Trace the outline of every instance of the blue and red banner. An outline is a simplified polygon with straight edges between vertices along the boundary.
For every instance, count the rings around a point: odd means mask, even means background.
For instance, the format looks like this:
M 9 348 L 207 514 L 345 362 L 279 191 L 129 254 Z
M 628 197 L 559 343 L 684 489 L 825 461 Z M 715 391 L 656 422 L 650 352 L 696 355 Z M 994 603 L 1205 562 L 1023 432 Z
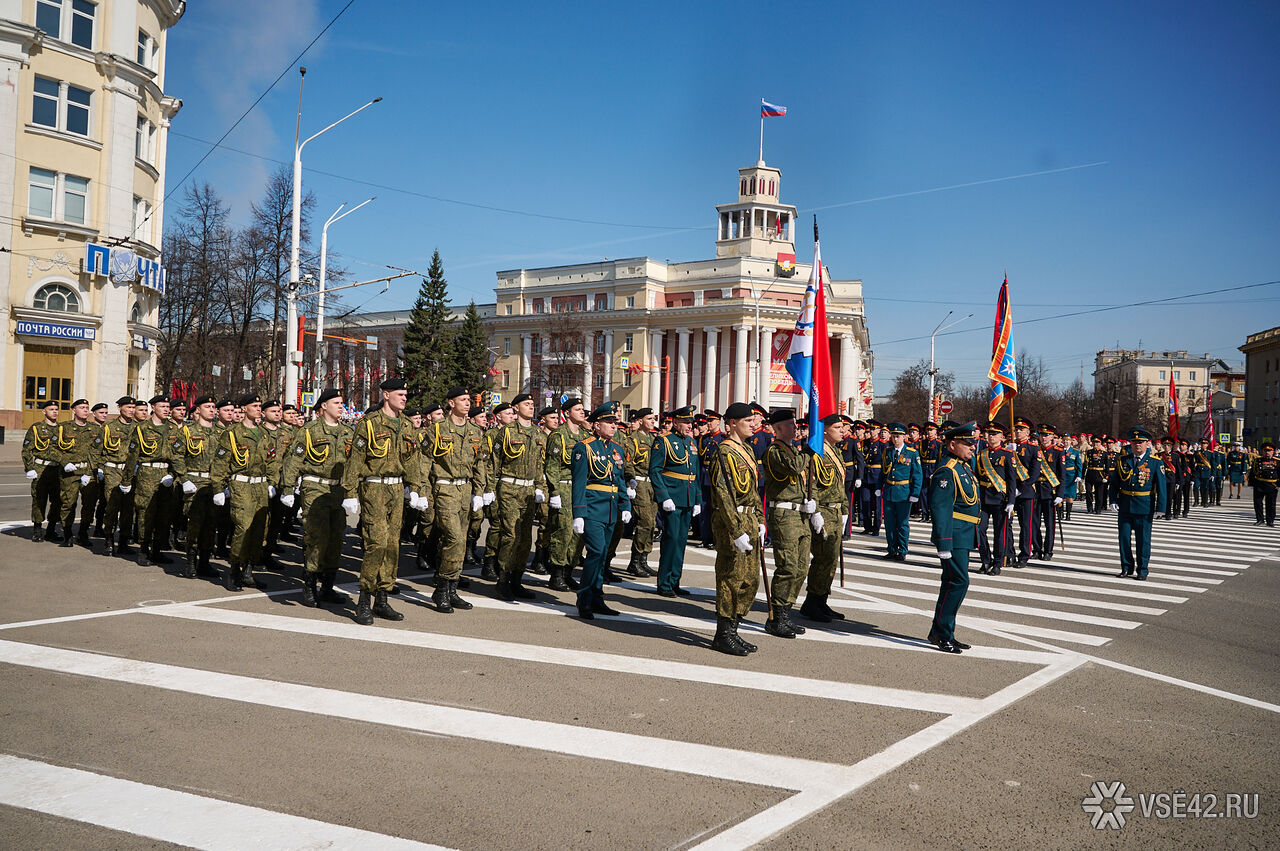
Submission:
M 1006 275 L 999 294 L 994 332 L 992 360 L 988 375 L 992 383 L 989 399 L 989 409 L 988 418 L 994 420 L 1001 407 L 1017 395 L 1016 353 L 1012 333 L 1011 307 L 1009 297 L 1009 284 Z
M 809 439 L 807 443 L 816 454 L 823 455 L 824 431 L 821 420 L 836 411 L 825 309 L 825 283 L 819 243 L 815 237 L 813 266 L 786 363 L 786 368 L 808 400 Z

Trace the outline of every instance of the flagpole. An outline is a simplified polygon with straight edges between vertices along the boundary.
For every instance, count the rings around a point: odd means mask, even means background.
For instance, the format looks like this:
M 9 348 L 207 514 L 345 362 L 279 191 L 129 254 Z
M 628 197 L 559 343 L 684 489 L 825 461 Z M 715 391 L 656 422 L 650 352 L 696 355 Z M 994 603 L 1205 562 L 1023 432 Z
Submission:
M 760 137 L 759 160 L 763 164 L 763 126 L 764 110 L 762 105 L 760 119 Z

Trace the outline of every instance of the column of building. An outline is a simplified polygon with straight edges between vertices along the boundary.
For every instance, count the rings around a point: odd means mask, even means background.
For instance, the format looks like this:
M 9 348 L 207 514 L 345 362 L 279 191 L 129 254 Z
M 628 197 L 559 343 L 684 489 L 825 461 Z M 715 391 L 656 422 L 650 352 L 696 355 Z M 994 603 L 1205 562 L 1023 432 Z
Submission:
M 702 405 L 704 409 L 717 409 L 718 358 L 717 345 L 719 329 L 714 327 L 704 327 L 704 332 L 706 340 L 704 362 L 704 391 Z
M 522 346 L 522 352 L 520 364 L 519 392 L 527 392 L 530 388 L 530 374 L 532 354 L 532 334 L 521 334 Z M 544 342 L 544 352 L 546 351 Z
M 662 346 L 663 334 L 662 330 L 650 330 L 649 335 L 649 359 L 650 365 L 647 371 L 649 378 L 649 397 L 648 406 L 656 412 L 661 410 L 662 356 Z
M 760 353 L 757 398 L 760 404 L 766 408 L 770 407 L 769 403 L 771 382 L 772 348 L 774 329 L 770 327 L 760 327 L 758 335 L 757 346 Z
M 748 367 L 748 340 L 749 326 L 742 324 L 732 326 L 736 334 L 735 344 L 736 348 L 736 365 L 731 393 L 731 401 L 748 401 L 748 380 L 749 376 Z
M 606 330 L 604 334 L 605 340 L 605 376 L 603 401 L 607 402 L 612 400 L 615 368 L 615 358 L 613 344 L 613 330 Z
M 585 333 L 583 383 L 581 391 L 581 397 L 584 401 L 585 408 L 589 411 L 595 410 L 592 403 L 593 389 L 593 366 L 595 346 L 595 331 L 589 331 Z
M 839 395 L 840 401 L 847 403 L 849 415 L 855 415 L 856 405 L 853 398 L 856 392 L 857 386 L 858 366 L 854 352 L 854 341 L 852 333 L 844 333 L 839 336 L 840 346 L 839 369 Z

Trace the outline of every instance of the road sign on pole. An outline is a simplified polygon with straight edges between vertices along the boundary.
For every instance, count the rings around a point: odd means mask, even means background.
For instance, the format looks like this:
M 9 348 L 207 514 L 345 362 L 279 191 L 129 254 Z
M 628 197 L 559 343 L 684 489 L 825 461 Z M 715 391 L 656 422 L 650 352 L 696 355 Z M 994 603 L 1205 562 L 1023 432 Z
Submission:
M 301 403 L 304 407 L 309 408 L 315 406 L 316 394 L 313 392 L 303 392 L 301 396 L 302 401 Z
M 949 415 L 953 410 L 954 406 L 951 400 L 944 399 L 939 402 L 938 409 L 942 415 Z

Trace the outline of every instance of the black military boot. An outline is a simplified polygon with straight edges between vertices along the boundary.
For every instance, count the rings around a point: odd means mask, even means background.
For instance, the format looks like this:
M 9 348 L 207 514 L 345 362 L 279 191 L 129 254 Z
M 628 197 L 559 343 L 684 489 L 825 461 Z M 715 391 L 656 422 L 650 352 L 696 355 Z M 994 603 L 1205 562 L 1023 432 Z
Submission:
M 485 560 L 482 554 L 481 547 L 477 539 L 472 539 L 468 541 L 468 549 L 470 553 L 473 565 L 482 566 Z
M 752 653 L 758 650 L 758 646 L 743 639 L 739 632 L 739 627 L 741 620 L 740 616 L 733 621 L 732 634 L 733 638 L 744 647 L 747 651 Z
M 318 604 L 316 593 L 317 589 L 317 575 L 311 572 L 307 572 L 304 578 L 303 589 L 303 593 L 301 601 L 304 606 L 316 608 Z
M 69 548 L 73 546 L 75 542 L 71 533 L 68 531 L 63 537 L 60 543 L 61 547 Z
M 610 567 L 606 566 L 603 570 L 603 582 L 606 584 L 612 584 L 617 583 L 621 580 L 616 573 L 614 573 Z
M 128 545 L 128 539 L 126 533 L 122 531 L 118 534 L 118 541 L 114 554 L 122 556 L 134 555 L 135 551 Z
M 438 612 L 448 614 L 454 611 L 449 595 L 449 581 L 441 578 L 437 583 L 432 595 L 432 601 Z
M 497 557 L 486 553 L 483 559 L 483 563 L 480 578 L 491 581 L 500 579 L 497 569 Z
M 111 534 L 104 535 L 105 555 L 109 557 L 114 557 L 117 553 L 117 546 L 115 536 Z
M 335 574 L 329 573 L 321 576 L 321 587 L 319 595 L 319 601 L 324 603 L 335 604 L 339 604 L 345 602 L 346 596 L 334 590 L 334 586 Z
M 32 538 L 31 537 L 32 542 L 40 542 L 44 541 L 45 535 L 45 529 L 43 524 L 36 524 L 33 529 Z
M 522 599 L 534 599 L 536 595 L 522 584 L 522 574 L 517 574 L 512 580 L 510 584 L 511 593 L 517 598 Z
M 656 577 L 659 575 L 659 571 L 651 567 L 648 562 L 649 556 L 648 552 L 640 555 L 640 563 L 639 565 L 641 569 L 647 577 Z
M 787 625 L 797 636 L 802 635 L 806 632 L 805 628 L 794 622 L 791 617 L 791 605 L 786 605 L 781 608 L 781 617 Z
M 456 609 L 465 610 L 473 609 L 473 604 L 458 595 L 458 589 L 459 585 L 458 580 L 449 580 L 448 585 L 449 602 L 452 607 Z
M 260 589 L 266 586 L 263 583 L 255 578 L 253 572 L 253 564 L 246 563 L 241 566 L 241 573 L 239 579 L 241 585 L 245 587 L 253 586 Z
M 563 574 L 565 583 L 570 591 L 577 591 L 581 589 L 581 584 L 573 578 L 573 568 L 570 564 L 563 567 Z
M 361 590 L 354 619 L 357 624 L 364 625 L 371 625 L 373 622 L 373 616 L 371 608 L 371 593 L 367 591 Z
M 749 652 L 744 645 L 734 639 L 732 630 L 733 620 L 729 618 L 718 617 L 716 632 L 711 644 L 712 649 L 729 655 L 746 656 Z
M 165 555 L 159 544 L 152 544 L 150 558 L 153 563 L 159 565 L 163 565 L 172 563 L 172 559 Z
M 475 550 L 476 543 L 474 539 L 468 538 L 464 550 L 464 556 L 463 561 L 464 565 L 475 565 L 480 563 Z
M 640 554 L 633 549 L 627 569 L 627 574 L 638 577 L 644 577 L 648 574 L 640 567 Z
M 774 604 L 772 611 L 772 616 L 764 623 L 764 628 L 767 633 L 781 638 L 794 639 L 797 635 L 785 619 L 785 615 L 783 608 L 780 604 Z
M 194 548 L 189 548 L 186 553 L 185 563 L 185 567 L 182 573 L 183 578 L 194 578 L 197 573 L 196 562 L 197 564 L 197 554 Z
M 505 601 L 510 602 L 515 600 L 515 594 L 512 587 L 512 578 L 504 571 L 497 579 L 495 590 L 499 598 Z
M 372 611 L 374 616 L 392 621 L 402 621 L 404 618 L 403 614 L 396 611 L 389 606 L 387 599 L 387 592 L 381 590 L 376 593 Z
M 547 575 L 546 560 L 546 552 L 545 548 L 536 548 L 533 559 L 528 569 L 530 573 L 537 575 Z
M 228 591 L 241 591 L 242 587 L 239 580 L 240 572 L 240 566 L 236 563 L 230 563 L 227 567 L 222 570 L 223 587 Z
M 830 623 L 833 619 L 824 611 L 820 595 L 811 594 L 807 594 L 804 602 L 801 607 L 800 611 L 801 615 L 811 620 L 821 623 Z
M 820 596 L 820 606 L 823 613 L 833 620 L 844 620 L 846 616 L 842 613 L 831 608 L 828 603 L 829 598 L 829 594 L 825 594 Z
M 549 589 L 555 591 L 566 591 L 571 590 L 565 580 L 565 575 L 567 568 L 558 565 L 552 564 L 550 568 L 550 572 Z
M 206 550 L 200 550 L 198 554 L 197 567 L 197 575 L 203 577 L 217 577 L 219 573 L 210 566 L 210 551 Z
M 83 547 L 91 549 L 92 545 L 89 536 L 88 529 L 82 525 L 76 539 L 76 543 Z
M 140 545 L 137 555 L 136 563 L 140 566 L 150 566 L 151 562 L 149 558 L 149 549 L 144 545 Z

